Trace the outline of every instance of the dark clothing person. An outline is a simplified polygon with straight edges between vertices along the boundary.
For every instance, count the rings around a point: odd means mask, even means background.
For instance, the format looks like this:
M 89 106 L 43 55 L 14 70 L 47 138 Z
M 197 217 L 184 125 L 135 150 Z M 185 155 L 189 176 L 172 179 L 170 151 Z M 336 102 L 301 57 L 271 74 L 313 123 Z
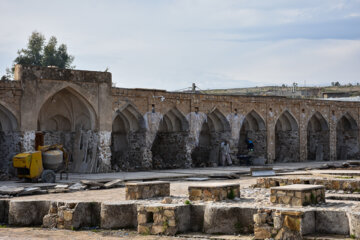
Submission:
M 248 151 L 252 151 L 250 152 L 254 151 L 254 143 L 249 139 L 246 140 Z

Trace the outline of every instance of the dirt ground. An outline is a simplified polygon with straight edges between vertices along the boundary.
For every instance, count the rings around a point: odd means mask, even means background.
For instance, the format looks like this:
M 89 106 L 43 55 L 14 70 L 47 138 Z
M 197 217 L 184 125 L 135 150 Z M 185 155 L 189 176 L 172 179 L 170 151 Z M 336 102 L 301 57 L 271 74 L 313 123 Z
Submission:
M 115 231 L 99 231 L 95 230 L 85 231 L 76 231 L 55 229 L 35 228 L 0 228 L 0 239 L 16 239 L 20 240 L 35 239 L 67 240 L 84 240 L 82 239 L 91 240 L 96 240 L 100 239 L 104 240 L 123 239 L 148 240 L 155 240 L 159 239 L 164 240 L 170 240 L 175 239 L 182 240 L 187 238 L 170 237 L 164 236 L 150 236 L 140 235 L 133 231 L 123 231 L 119 230 Z
M 26 196 L 13 198 L 11 199 L 46 200 L 52 200 L 56 199 L 58 201 L 89 201 L 110 202 L 125 201 L 125 188 L 113 188 L 115 189 L 99 190 L 91 190 L 68 193 L 47 194 Z M 202 182 L 196 181 L 171 181 L 170 188 L 171 194 L 172 196 L 185 197 L 188 195 L 188 185 L 197 185 L 215 183 L 220 183 L 218 182 L 227 183 L 239 183 L 241 188 L 248 187 L 251 185 L 256 183 L 256 177 L 241 177 L 241 179 L 223 180 L 214 180 Z
M 252 239 L 252 236 L 244 236 L 222 235 L 217 235 L 213 236 L 204 234 L 183 234 L 187 237 L 158 236 L 154 235 L 139 235 L 136 231 L 120 230 L 96 230 L 80 231 L 64 230 L 56 229 L 34 228 L 0 228 L 0 240 L 10 239 L 25 240 L 51 239 L 52 240 L 102 240 L 127 239 L 142 240 L 184 240 L 195 239 L 199 240 L 203 239 L 216 240 L 248 240 Z

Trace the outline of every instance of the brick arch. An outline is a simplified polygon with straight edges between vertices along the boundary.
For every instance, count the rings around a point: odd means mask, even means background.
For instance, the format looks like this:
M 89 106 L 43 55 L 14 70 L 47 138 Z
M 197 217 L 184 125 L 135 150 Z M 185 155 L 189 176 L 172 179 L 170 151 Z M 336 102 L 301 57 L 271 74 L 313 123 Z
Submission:
M 13 113 L 6 107 L 1 103 L 0 104 L 0 131 L 15 131 L 19 128 L 17 119 Z
M 159 132 L 160 131 L 166 131 L 175 132 L 188 131 L 189 129 L 189 124 L 185 116 L 175 107 L 171 108 L 168 112 L 163 115 L 163 118 L 160 124 Z
M 242 155 L 248 154 L 247 140 L 251 140 L 254 144 L 254 149 L 253 156 L 266 158 L 267 143 L 266 141 L 267 137 L 266 126 L 264 119 L 254 110 L 252 110 L 246 115 L 243 121 L 242 125 L 240 129 L 238 145 L 238 153 Z
M 65 87 L 48 98 L 41 107 L 38 116 L 39 130 L 53 130 L 55 131 L 62 130 L 57 123 L 62 119 L 67 119 L 70 123 L 70 131 L 74 131 L 77 129 L 92 130 L 96 130 L 97 126 L 97 119 L 96 114 L 94 109 L 88 101 L 80 94 L 75 90 L 70 87 Z M 56 116 L 56 120 L 54 119 Z
M 329 152 L 330 154 L 330 136 L 329 125 L 328 123 L 321 113 L 317 111 L 310 117 L 307 123 L 307 159 L 312 160 L 321 161 L 330 159 Z
M 277 120 L 275 126 L 275 162 L 295 162 L 299 161 L 300 153 L 299 125 L 295 117 L 288 110 L 284 110 Z
M 211 112 L 207 114 L 207 116 L 206 120 L 208 123 L 211 130 L 217 132 L 231 131 L 230 123 L 229 122 L 225 116 L 218 108 L 214 108 Z
M 68 82 L 64 82 L 64 83 L 60 85 L 56 85 L 52 88 L 47 91 L 42 95 L 38 96 L 37 100 L 37 106 L 39 106 L 38 111 L 37 109 L 36 115 L 38 116 L 41 109 L 44 104 L 52 97 L 59 92 L 65 89 L 67 89 L 71 91 L 71 92 L 79 97 L 79 99 L 83 99 L 87 104 L 89 104 L 96 114 L 97 115 L 98 114 L 97 107 L 97 102 L 92 101 L 88 96 L 91 96 L 92 94 L 83 88 L 75 84 Z
M 358 140 L 359 130 L 358 125 L 356 121 L 350 113 L 346 112 L 336 123 L 336 145 L 337 159 L 340 160 L 357 159 L 360 157 L 359 148 L 359 138 Z
M 145 122 L 144 118 L 138 110 L 132 103 L 129 103 L 124 106 L 120 108 L 115 111 L 112 118 L 113 122 L 113 130 L 114 132 L 114 127 L 117 128 L 114 125 L 115 121 L 120 118 L 125 124 L 126 129 L 129 131 L 137 132 L 138 131 L 145 131 L 146 129 Z

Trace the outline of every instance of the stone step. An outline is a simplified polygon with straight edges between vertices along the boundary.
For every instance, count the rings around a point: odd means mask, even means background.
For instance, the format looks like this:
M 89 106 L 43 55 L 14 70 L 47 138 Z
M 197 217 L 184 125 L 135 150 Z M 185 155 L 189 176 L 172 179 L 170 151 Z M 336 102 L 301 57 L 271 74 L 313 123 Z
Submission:
M 313 235 L 303 236 L 303 239 L 306 240 L 330 240 L 343 239 L 341 240 L 350 239 L 354 239 L 349 236 L 343 235 L 320 235 L 316 234 L 315 236 L 315 234 Z

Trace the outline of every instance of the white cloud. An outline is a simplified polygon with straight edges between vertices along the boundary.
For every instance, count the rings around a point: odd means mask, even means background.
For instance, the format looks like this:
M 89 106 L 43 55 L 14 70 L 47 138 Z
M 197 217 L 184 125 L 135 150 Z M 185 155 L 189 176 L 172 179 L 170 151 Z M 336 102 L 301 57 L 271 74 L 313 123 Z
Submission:
M 346 83 L 359 81 L 359 46 L 360 32 L 357 14 L 360 10 L 360 1 L 301 0 L 297 1 L 279 0 L 269 1 L 227 0 L 120 1 L 51 1 L 12 1 L 1 0 L 0 5 L 2 12 L 0 20 L 0 75 L 16 56 L 16 50 L 26 46 L 26 40 L 33 30 L 37 30 L 49 37 L 54 34 L 61 43 L 66 43 L 70 53 L 74 55 L 76 68 L 102 71 L 108 66 L 113 74 L 113 80 L 120 87 L 142 87 L 175 90 L 190 86 L 195 81 L 202 89 L 213 88 L 238 87 L 298 82 L 301 84 L 306 81 L 315 85 L 338 81 Z

